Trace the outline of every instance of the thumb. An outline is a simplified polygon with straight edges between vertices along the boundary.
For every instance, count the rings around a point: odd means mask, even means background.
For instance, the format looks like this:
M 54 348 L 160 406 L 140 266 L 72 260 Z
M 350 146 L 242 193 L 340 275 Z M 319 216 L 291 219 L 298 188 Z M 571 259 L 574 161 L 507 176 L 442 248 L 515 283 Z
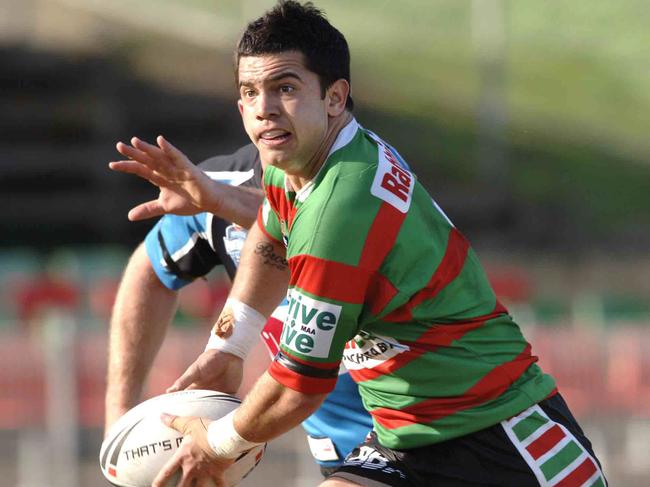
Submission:
M 177 416 L 165 413 L 161 413 L 160 420 L 167 426 L 174 429 L 180 433 L 184 433 L 184 427 L 187 422 L 182 420 L 186 418 L 184 418 Z
M 174 392 L 186 389 L 194 382 L 196 377 L 194 371 L 194 369 L 191 365 L 166 391 L 167 393 Z
M 173 159 L 180 160 L 185 160 L 186 156 L 166 139 L 161 135 L 159 135 L 156 140 L 158 145 L 162 151 Z
M 164 208 L 162 208 L 157 200 L 153 200 L 140 204 L 130 210 L 128 214 L 129 221 L 137 221 L 146 219 L 158 216 L 165 214 Z

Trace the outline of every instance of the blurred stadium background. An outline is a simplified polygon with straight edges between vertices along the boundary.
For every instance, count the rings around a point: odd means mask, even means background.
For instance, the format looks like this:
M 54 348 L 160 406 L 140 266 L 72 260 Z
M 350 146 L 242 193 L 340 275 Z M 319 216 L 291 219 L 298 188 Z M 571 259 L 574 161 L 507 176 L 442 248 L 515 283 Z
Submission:
M 353 91 L 359 120 L 399 148 L 438 201 L 474 244 L 500 297 L 508 303 L 547 370 L 555 375 L 562 391 L 595 444 L 612 486 L 650 486 L 650 136 L 650 8 L 646 0 L 547 2 L 502 0 L 370 1 L 324 0 L 317 2 L 349 39 L 352 52 Z M 104 486 L 96 460 L 101 439 L 107 322 L 120 273 L 133 246 L 142 239 L 151 223 L 128 223 L 127 209 L 156 193 L 146 183 L 108 171 L 105 163 L 116 158 L 114 143 L 134 135 L 150 140 L 161 132 L 196 161 L 234 149 L 246 141 L 235 106 L 230 52 L 244 23 L 274 3 L 269 0 L 0 0 L 0 426 L 0 486 Z M 148 395 L 162 392 L 203 347 L 207 327 L 228 290 L 222 274 L 184 289 L 178 319 L 149 380 Z M 266 459 L 244 485 L 312 485 L 319 479 L 299 430 L 272 444 Z M 264 364 L 251 363 L 247 383 Z

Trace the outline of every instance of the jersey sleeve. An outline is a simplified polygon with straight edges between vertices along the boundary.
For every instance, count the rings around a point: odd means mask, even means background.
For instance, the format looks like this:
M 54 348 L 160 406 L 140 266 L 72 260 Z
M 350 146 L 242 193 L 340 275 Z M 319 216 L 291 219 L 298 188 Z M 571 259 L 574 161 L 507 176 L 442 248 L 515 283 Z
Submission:
M 280 223 L 278 216 L 271 207 L 268 200 L 265 198 L 258 211 L 257 222 L 259 227 L 267 237 L 278 243 L 283 243 L 283 238 Z
M 260 229 L 271 239 L 282 244 L 285 240 L 282 229 L 280 215 L 280 202 L 277 195 L 283 192 L 284 182 L 284 173 L 269 165 L 264 171 L 263 178 L 263 182 L 265 197 L 263 202 L 258 212 L 257 223 Z
M 211 226 L 212 215 L 206 213 L 190 216 L 164 215 L 147 235 L 145 239 L 145 247 L 153 269 L 163 285 L 172 290 L 177 290 L 188 284 L 197 278 L 205 275 L 216 266 L 221 264 L 218 254 L 214 250 L 212 241 Z

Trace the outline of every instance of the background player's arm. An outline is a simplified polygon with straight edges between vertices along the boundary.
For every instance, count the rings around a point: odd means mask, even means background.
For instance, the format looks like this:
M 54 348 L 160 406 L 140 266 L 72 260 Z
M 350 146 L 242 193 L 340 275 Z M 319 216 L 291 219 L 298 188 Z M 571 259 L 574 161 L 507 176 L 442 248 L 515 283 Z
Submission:
M 146 253 L 144 245 L 140 245 L 133 254 L 126 268 L 116 297 L 111 320 L 110 329 L 106 403 L 106 429 L 124 413 L 139 402 L 143 383 L 164 338 L 167 329 L 177 307 L 177 293 L 165 287 L 154 272 Z
M 132 220 L 140 220 L 165 214 L 192 215 L 206 211 L 247 228 L 252 225 L 264 195 L 260 189 L 221 184 L 209 178 L 180 151 L 161 136 L 157 140 L 158 146 L 152 145 L 133 137 L 130 146 L 121 142 L 117 144 L 117 150 L 130 160 L 110 162 L 109 167 L 114 170 L 137 175 L 149 181 L 160 189 L 159 198 L 141 204 L 131 209 L 128 216 Z

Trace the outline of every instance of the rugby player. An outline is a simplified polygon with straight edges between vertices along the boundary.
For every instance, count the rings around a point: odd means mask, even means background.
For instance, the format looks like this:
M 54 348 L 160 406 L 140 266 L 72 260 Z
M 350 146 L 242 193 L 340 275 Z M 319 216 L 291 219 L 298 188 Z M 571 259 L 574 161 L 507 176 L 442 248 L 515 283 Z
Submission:
M 143 385 L 175 312 L 179 290 L 196 279 L 206 275 L 217 265 L 223 265 L 230 278 L 234 277 L 247 228 L 253 224 L 263 197 L 260 187 L 262 171 L 257 149 L 251 143 L 231 155 L 213 157 L 198 165 L 213 181 L 211 193 L 219 198 L 219 202 L 210 206 L 212 212 L 195 215 L 166 215 L 161 218 L 134 252 L 124 272 L 111 319 L 106 399 L 105 432 L 123 414 L 139 402 Z M 370 431 L 372 423 L 361 402 L 356 385 L 343 367 L 335 389 L 316 412 L 303 423 L 312 455 L 325 475 L 341 464 L 343 459 Z M 209 348 L 166 392 L 189 388 L 205 388 L 235 393 L 241 382 L 243 353 L 233 354 Z M 277 307 L 261 333 L 272 357 L 277 353 L 282 323 L 288 306 Z M 173 196 L 166 193 L 160 198 L 134 209 L 131 218 L 138 219 L 160 214 Z M 140 159 L 161 150 L 134 138 L 131 145 L 120 144 L 119 149 L 125 156 Z M 261 248 L 257 251 L 270 257 L 269 248 Z M 170 147 L 172 156 L 183 157 L 179 152 Z M 285 268 L 287 262 L 280 258 L 275 261 Z M 226 214 L 235 224 L 222 219 Z
M 159 487 L 180 467 L 209 472 L 218 485 L 223 485 L 223 471 L 245 450 L 283 434 L 314 412 L 335 385 L 341 359 L 348 368 L 373 419 L 373 432 L 321 486 L 468 486 L 607 485 L 589 442 L 558 392 L 554 380 L 536 365 L 537 359 L 507 310 L 498 302 L 471 247 L 414 176 L 395 150 L 353 118 L 350 95 L 349 52 L 345 39 L 312 4 L 285 1 L 248 25 L 236 49 L 236 72 L 242 123 L 266 165 L 263 181 L 265 201 L 242 249 L 241 262 L 229 299 L 242 318 L 229 322 L 218 320 L 213 331 L 230 347 L 240 346 L 255 329 L 245 316 L 254 312 L 267 316 L 288 288 L 289 307 L 277 356 L 237 410 L 218 421 L 165 415 L 163 421 L 190 437 L 158 475 L 153 485 Z M 152 177 L 185 193 L 188 205 L 201 206 L 206 194 L 201 174 L 182 174 L 183 166 L 166 161 L 142 161 L 142 174 L 155 168 Z M 288 276 L 282 279 L 274 266 L 253 251 L 258 244 L 270 245 L 289 262 Z

